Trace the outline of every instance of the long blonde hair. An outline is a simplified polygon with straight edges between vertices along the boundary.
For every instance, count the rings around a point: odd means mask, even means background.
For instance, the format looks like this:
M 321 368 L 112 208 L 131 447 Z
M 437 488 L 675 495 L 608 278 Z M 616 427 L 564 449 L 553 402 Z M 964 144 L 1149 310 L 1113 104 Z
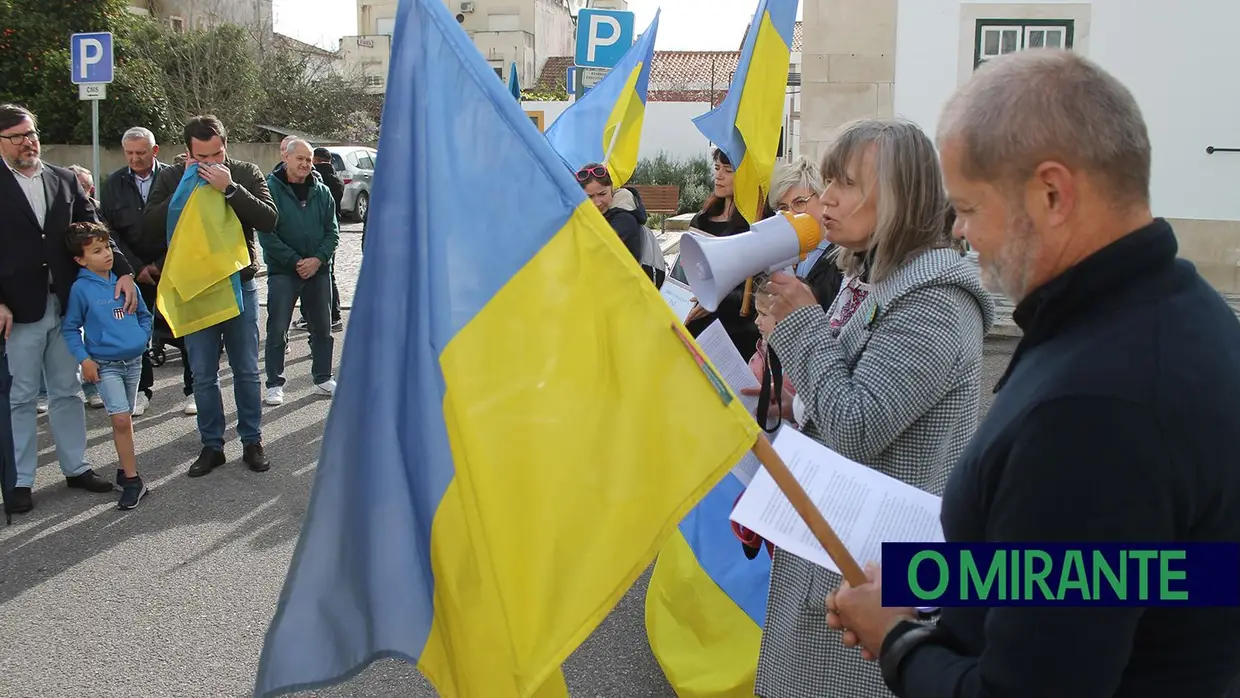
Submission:
M 821 170 L 824 181 L 849 178 L 848 168 L 861 160 L 867 149 L 874 148 L 875 182 L 861 182 L 866 197 L 877 196 L 877 222 L 866 251 L 841 249 L 837 262 L 846 275 L 861 275 L 869 257 L 869 278 L 872 283 L 888 277 L 915 256 L 923 251 L 951 246 L 950 232 L 946 227 L 949 208 L 937 153 L 929 137 L 915 124 L 901 119 L 862 119 L 844 126 L 823 160 Z

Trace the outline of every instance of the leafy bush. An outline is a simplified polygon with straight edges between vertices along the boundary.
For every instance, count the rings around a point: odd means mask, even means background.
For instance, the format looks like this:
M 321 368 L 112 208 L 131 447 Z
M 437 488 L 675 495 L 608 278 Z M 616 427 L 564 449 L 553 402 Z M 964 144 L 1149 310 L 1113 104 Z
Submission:
M 687 213 L 700 211 L 713 188 L 713 165 L 708 157 L 680 159 L 661 152 L 654 157 L 640 160 L 629 183 L 645 185 L 677 185 L 680 189 L 678 213 Z

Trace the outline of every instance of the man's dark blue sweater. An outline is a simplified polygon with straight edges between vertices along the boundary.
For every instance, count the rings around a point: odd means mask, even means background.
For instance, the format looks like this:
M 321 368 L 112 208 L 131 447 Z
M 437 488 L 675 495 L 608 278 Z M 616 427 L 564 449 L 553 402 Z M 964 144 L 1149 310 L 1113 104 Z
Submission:
M 949 481 L 941 506 L 945 539 L 954 542 L 1145 542 L 1240 541 L 1240 321 L 1188 262 L 1176 259 L 1177 245 L 1171 226 L 1159 219 L 1098 252 L 1034 292 L 1018 306 L 1014 319 L 1025 331 L 989 413 Z M 1240 670 L 1240 608 L 1008 608 L 945 608 L 932 641 L 912 650 L 900 665 L 897 694 L 903 698 L 993 697 L 998 698 L 1218 698 Z M 889 648 L 902 627 L 887 638 Z

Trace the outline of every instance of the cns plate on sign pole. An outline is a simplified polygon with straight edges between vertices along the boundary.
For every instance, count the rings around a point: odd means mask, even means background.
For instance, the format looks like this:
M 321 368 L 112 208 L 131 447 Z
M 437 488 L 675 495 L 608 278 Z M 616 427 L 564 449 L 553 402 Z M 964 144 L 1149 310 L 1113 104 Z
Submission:
M 574 65 L 579 68 L 577 76 L 578 97 L 583 89 L 592 87 L 606 75 L 608 71 L 620 61 L 632 45 L 635 37 L 634 13 L 630 12 L 594 9 L 582 9 L 578 14 Z
M 98 101 L 106 99 L 106 84 L 84 84 L 79 84 L 79 96 L 80 100 L 87 101 L 93 100 Z
M 106 85 L 114 81 L 114 70 L 113 36 L 109 31 L 71 34 L 71 81 L 79 86 L 79 99 L 92 101 L 93 165 L 92 174 L 96 181 L 100 181 L 103 175 L 99 171 L 99 102 L 106 98 Z

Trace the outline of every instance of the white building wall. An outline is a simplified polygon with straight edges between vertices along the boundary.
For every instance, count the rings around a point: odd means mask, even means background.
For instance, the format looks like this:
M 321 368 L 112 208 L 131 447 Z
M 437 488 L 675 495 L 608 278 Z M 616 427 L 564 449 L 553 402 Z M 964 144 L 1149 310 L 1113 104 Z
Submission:
M 1116 76 L 1133 91 L 1148 124 L 1153 147 L 1152 197 L 1155 214 L 1169 218 L 1240 221 L 1240 153 L 1206 154 L 1206 146 L 1240 147 L 1240 91 L 1235 72 L 1240 63 L 1240 42 L 1235 40 L 1234 29 L 1240 22 L 1240 3 L 1229 0 L 1194 0 L 1172 4 L 1166 0 L 1115 0 L 1027 2 L 1019 5 L 955 0 L 899 0 L 897 35 L 895 113 L 915 121 L 933 135 L 944 100 L 970 72 L 974 34 L 970 26 L 976 18 L 1075 18 L 1076 34 L 1074 46 Z M 1236 253 L 1231 243 L 1224 243 L 1218 254 Z
M 535 38 L 536 58 L 532 73 L 519 75 L 522 86 L 531 86 L 536 82 L 547 59 L 553 56 L 573 55 L 575 48 L 575 31 L 573 19 L 566 6 L 559 0 L 535 0 Z
M 709 111 L 709 104 L 702 102 L 691 103 L 675 102 L 649 102 L 646 106 L 641 144 L 639 150 L 639 158 L 651 158 L 662 152 L 674 158 L 686 158 L 707 157 L 710 153 L 710 144 L 698 131 L 690 120 Z M 570 106 L 570 102 L 547 102 L 525 101 L 521 105 L 526 112 L 543 112 L 545 128 L 550 128 L 553 122 Z

